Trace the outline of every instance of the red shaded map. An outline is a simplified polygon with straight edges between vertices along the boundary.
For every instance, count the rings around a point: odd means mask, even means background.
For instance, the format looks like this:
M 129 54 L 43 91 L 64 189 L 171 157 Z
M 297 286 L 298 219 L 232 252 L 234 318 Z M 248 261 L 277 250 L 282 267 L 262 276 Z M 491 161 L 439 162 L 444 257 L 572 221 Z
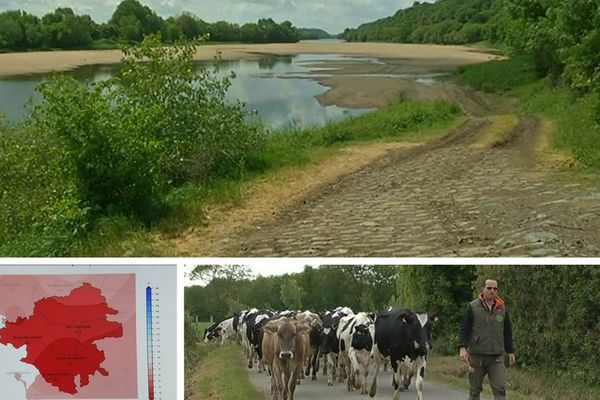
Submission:
M 100 366 L 105 360 L 104 352 L 98 348 L 94 342 L 106 338 L 119 338 L 123 336 L 123 327 L 121 323 L 107 320 L 107 315 L 117 315 L 118 311 L 110 308 L 100 290 L 86 282 L 80 287 L 72 290 L 69 295 L 62 297 L 48 297 L 35 302 L 33 314 L 27 318 L 18 317 L 15 322 L 6 321 L 4 328 L 0 329 L 0 344 L 11 344 L 17 349 L 27 344 L 27 356 L 21 360 L 36 367 L 46 382 L 56 387 L 62 392 L 73 394 L 77 393 L 76 377 L 79 376 L 80 388 L 89 384 L 89 377 L 97 372 L 107 377 L 110 373 Z

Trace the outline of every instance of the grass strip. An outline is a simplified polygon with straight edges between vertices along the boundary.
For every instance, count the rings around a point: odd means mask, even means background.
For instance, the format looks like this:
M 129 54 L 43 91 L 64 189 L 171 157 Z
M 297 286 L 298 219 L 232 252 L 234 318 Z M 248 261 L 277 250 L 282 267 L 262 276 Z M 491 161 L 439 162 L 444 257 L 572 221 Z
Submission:
M 236 400 L 240 399 L 251 400 L 265 400 L 262 395 L 251 383 L 248 376 L 248 370 L 243 361 L 239 346 L 229 344 L 209 353 L 205 360 L 201 362 L 199 369 L 196 374 L 197 382 L 196 387 L 190 395 L 185 399 L 196 400 Z

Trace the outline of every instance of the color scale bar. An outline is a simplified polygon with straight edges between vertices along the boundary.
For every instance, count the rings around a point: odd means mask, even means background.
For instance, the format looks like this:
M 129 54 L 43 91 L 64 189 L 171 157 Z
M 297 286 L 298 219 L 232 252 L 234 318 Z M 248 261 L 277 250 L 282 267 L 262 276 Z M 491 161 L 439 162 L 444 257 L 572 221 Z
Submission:
M 147 345 L 148 379 L 148 400 L 154 400 L 154 386 L 153 363 L 153 343 L 152 320 L 152 290 L 149 285 L 146 289 L 146 306 L 147 328 Z

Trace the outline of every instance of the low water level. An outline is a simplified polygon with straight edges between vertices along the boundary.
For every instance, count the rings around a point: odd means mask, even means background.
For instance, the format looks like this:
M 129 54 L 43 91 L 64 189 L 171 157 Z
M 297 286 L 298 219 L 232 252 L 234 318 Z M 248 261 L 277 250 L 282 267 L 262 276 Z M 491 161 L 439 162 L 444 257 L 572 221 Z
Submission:
M 220 67 L 219 75 L 227 75 L 232 70 L 236 76 L 227 94 L 231 101 L 240 100 L 245 103 L 248 110 L 256 110 L 257 114 L 254 118 L 259 118 L 264 125 L 272 129 L 278 129 L 291 126 L 299 127 L 324 125 L 328 121 L 339 120 L 351 115 L 356 115 L 370 110 L 366 109 L 353 110 L 332 106 L 322 107 L 314 97 L 319 94 L 325 92 L 327 88 L 310 79 L 309 74 L 311 70 L 327 73 L 313 66 L 319 62 L 336 61 L 356 61 L 370 63 L 378 63 L 377 59 L 336 55 L 300 54 L 295 56 L 264 56 L 257 60 L 245 60 L 223 61 Z M 18 121 L 23 119 L 26 112 L 26 103 L 30 100 L 38 103 L 41 99 L 41 95 L 35 91 L 35 87 L 50 75 L 46 74 L 34 74 L 34 75 L 0 78 L 0 111 L 6 115 L 9 121 Z M 106 79 L 116 73 L 118 65 L 96 65 L 82 67 L 66 73 L 81 81 L 97 81 Z M 202 67 L 211 66 L 206 63 L 199 63 Z

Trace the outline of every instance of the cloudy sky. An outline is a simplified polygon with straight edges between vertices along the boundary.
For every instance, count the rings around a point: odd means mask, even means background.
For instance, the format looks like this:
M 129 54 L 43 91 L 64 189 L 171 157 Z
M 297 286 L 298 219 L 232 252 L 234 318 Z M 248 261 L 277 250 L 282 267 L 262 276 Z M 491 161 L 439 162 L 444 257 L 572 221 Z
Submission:
M 279 22 L 289 19 L 296 27 L 324 29 L 330 33 L 340 33 L 347 27 L 355 27 L 361 24 L 394 14 L 398 9 L 407 7 L 413 4 L 414 0 L 254 0 L 250 1 L 230 0 L 204 0 L 200 1 L 184 0 L 141 0 L 140 2 L 149 7 L 163 17 L 174 16 L 184 11 L 188 11 L 209 22 L 221 20 L 242 24 L 248 22 L 256 22 L 259 18 L 270 17 Z M 89 14 L 97 22 L 107 22 L 120 0 L 0 0 L 0 11 L 20 9 L 41 16 L 59 7 L 70 7 L 78 14 Z

